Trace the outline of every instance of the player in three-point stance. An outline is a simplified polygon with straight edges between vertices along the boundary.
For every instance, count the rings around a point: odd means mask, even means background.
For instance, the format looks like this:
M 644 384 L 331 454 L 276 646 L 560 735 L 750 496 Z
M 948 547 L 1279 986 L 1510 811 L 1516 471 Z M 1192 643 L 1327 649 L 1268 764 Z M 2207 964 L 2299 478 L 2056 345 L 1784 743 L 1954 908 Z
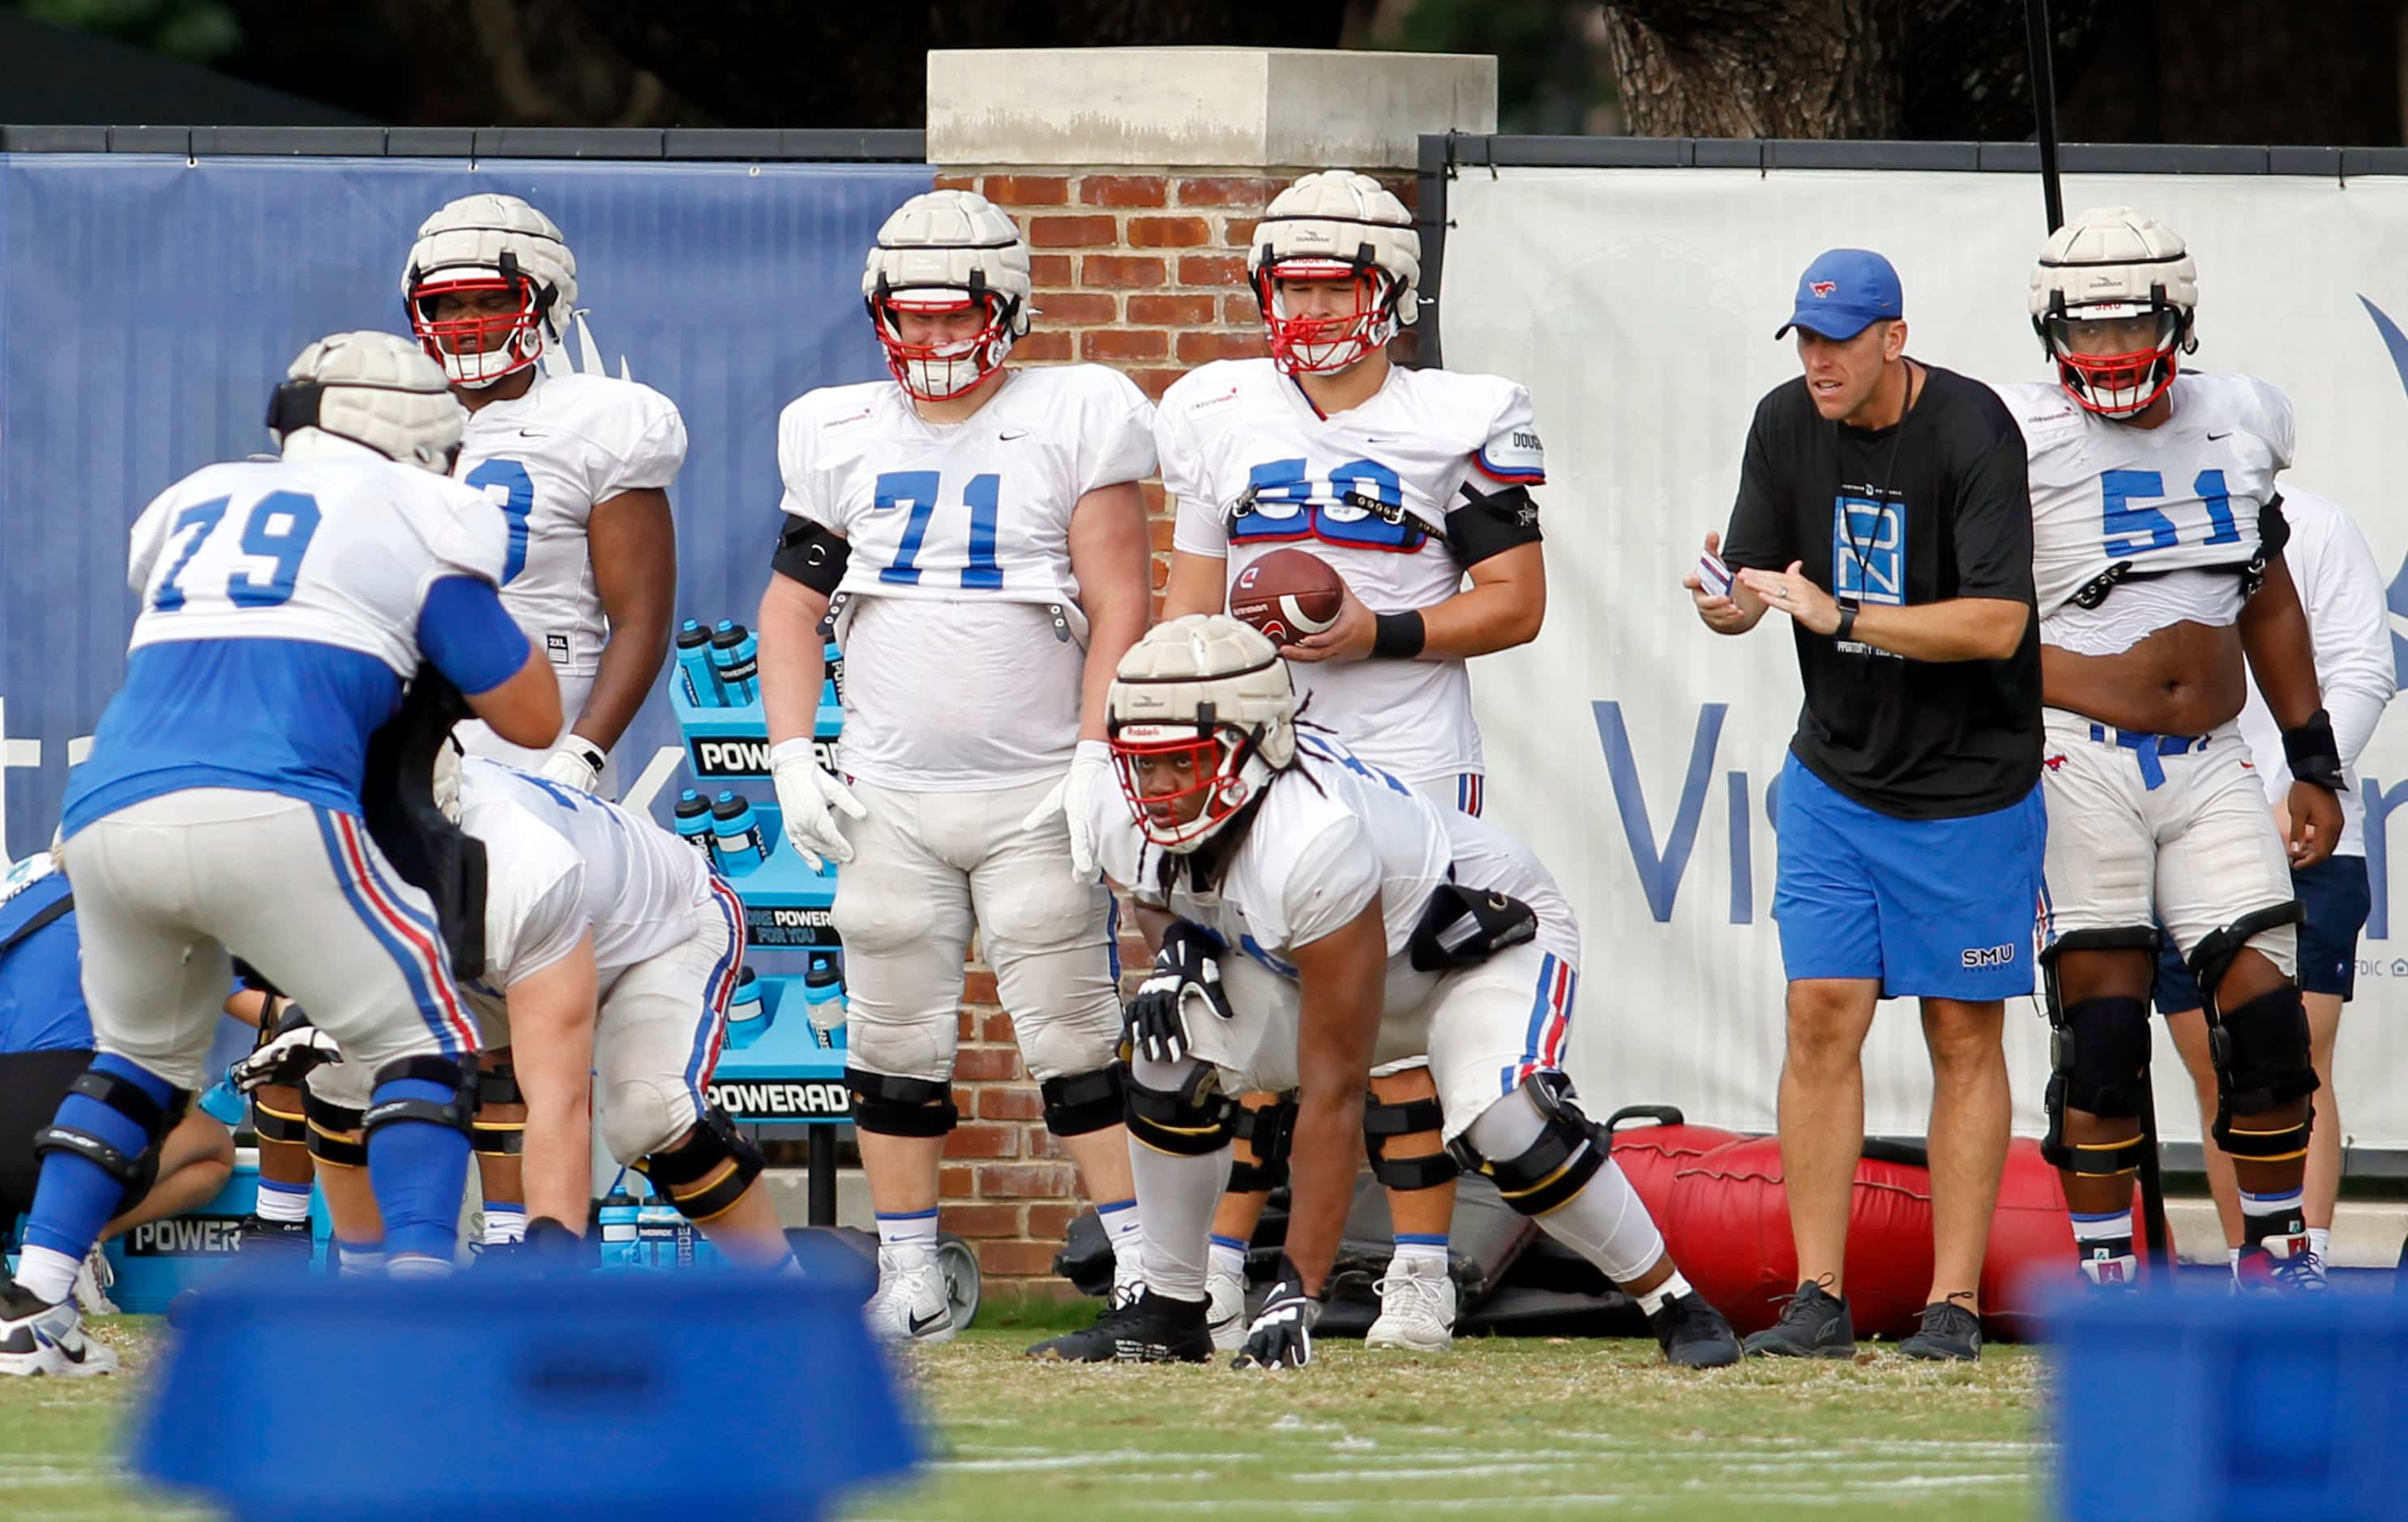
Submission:
M 1226 1182 L 1239 1088 L 1298 1089 L 1287 1244 L 1274 1283 L 1240 1345 L 1240 1367 L 1305 1364 L 1353 1193 L 1368 1074 L 1375 1063 L 1426 1052 L 1439 1092 L 1442 1136 L 1459 1165 L 1492 1176 L 1505 1199 L 1638 1299 L 1671 1362 L 1698 1368 L 1736 1363 L 1741 1349 L 1727 1322 L 1679 1275 L 1645 1207 L 1611 1158 L 1606 1134 L 1584 1116 L 1559 1065 L 1577 988 L 1578 926 L 1555 883 L 1518 841 L 1475 818 L 1440 806 L 1298 718 L 1288 668 L 1264 636 L 1226 615 L 1191 615 L 1158 625 L 1124 658 L 1111 695 L 1111 744 L 1125 800 L 1098 828 L 1107 872 L 1129 888 L 1162 957 L 1130 1009 L 1129 1113 L 1140 1207 L 1148 1213 L 1143 1296 L 1052 1345 L 1064 1357 L 1197 1361 L 1210 1357 L 1201 1230 Z
M 1387 346 L 1417 315 L 1420 243 L 1405 207 L 1368 175 L 1328 170 L 1307 175 L 1275 197 L 1257 224 L 1247 264 L 1268 332 L 1270 358 L 1211 363 L 1182 378 L 1165 395 L 1155 428 L 1164 482 L 1178 507 L 1165 616 L 1224 610 L 1229 585 L 1260 554 L 1300 546 L 1335 567 L 1348 590 L 1336 625 L 1283 648 L 1311 719 L 1348 737 L 1363 755 L 1448 809 L 1480 814 L 1485 771 L 1466 661 L 1533 639 L 1545 611 L 1544 566 L 1532 487 L 1544 482 L 1543 458 L 1527 392 L 1506 379 L 1393 365 Z M 1450 1346 L 1456 1298 L 1446 1254 L 1456 1170 L 1440 1143 L 1438 1094 L 1425 1055 L 1412 1053 L 1375 1070 L 1365 1113 L 1369 1166 L 1388 1193 L 1398 1241 L 1368 1344 L 1435 1351 Z M 1278 1112 L 1256 1111 L 1247 1149 L 1272 1156 L 1240 1161 L 1213 1231 L 1215 1341 L 1231 1348 L 1243 1334 L 1243 1252 L 1268 1192 L 1282 1180 Z
M 103 1372 L 114 1357 L 82 1336 L 67 1290 L 95 1232 L 148 1183 L 160 1145 L 206 1078 L 203 1068 L 238 953 L 306 1004 L 371 1077 L 366 1155 L 398 1273 L 449 1271 L 468 1151 L 477 1044 L 429 894 L 402 881 L 364 824 L 369 735 L 400 709 L 403 682 L 431 662 L 504 737 L 541 743 L 560 724 L 555 681 L 498 601 L 508 525 L 478 494 L 445 479 L 464 422 L 437 367 L 405 339 L 362 332 L 313 343 L 294 363 L 269 412 L 280 460 L 208 466 L 152 500 L 133 526 L 129 582 L 140 596 L 123 683 L 99 722 L 91 757 L 70 776 L 62 827 L 86 949 L 82 976 L 98 1054 L 36 1142 L 45 1156 L 16 1281 L 0 1281 L 0 1373 Z
M 2295 965 L 2299 912 L 2288 869 L 2323 861 L 2341 838 L 2344 777 L 2332 725 L 2320 705 L 2310 632 L 2282 552 L 2287 532 L 2274 479 L 2292 454 L 2293 409 L 2280 391 L 2249 376 L 2178 374 L 2178 355 L 2195 347 L 2196 266 L 2172 230 L 2127 207 L 2087 210 L 2051 236 L 2032 276 L 2028 309 L 2059 380 L 2000 387 L 2028 443 L 2046 726 L 2043 781 L 2048 812 L 2042 956 L 2054 1052 L 2044 1151 L 2062 1171 L 2084 1273 L 2099 1285 L 2128 1283 L 2134 1267 L 2130 1204 L 2151 1041 L 2147 1004 L 2162 923 L 2203 994 L 2220 1100 L 2212 1131 L 2235 1164 L 2245 1227 L 2235 1274 L 2243 1289 L 2297 1288 L 2312 1264 L 2300 1197 L 2316 1079 Z M 2286 841 L 2272 824 L 2236 721 L 2254 670 L 2292 769 Z
M 743 950 L 743 912 L 735 894 L 691 848 L 647 818 L 550 780 L 483 757 L 460 761 L 447 749 L 436 760 L 435 803 L 486 849 L 485 974 L 464 986 L 488 1043 L 510 1048 L 527 1104 L 523 1158 L 530 1221 L 526 1241 L 487 1252 L 570 1255 L 587 1222 L 595 1127 L 613 1159 L 637 1170 L 736 1262 L 771 1268 L 792 1261 L 772 1202 L 757 1183 L 764 1157 L 707 1097 Z M 339 1059 L 308 1071 L 310 1132 L 337 1239 L 351 1256 L 374 1249 L 376 1203 L 360 1176 L 356 1127 L 364 1074 Z M 265 1066 L 281 1047 L 306 1061 L 325 1052 L 290 1026 L 244 1067 Z
M 833 914 L 847 957 L 848 1086 L 880 1234 L 880 1286 L 867 1310 L 873 1329 L 890 1340 L 943 1341 L 954 1331 L 935 1255 L 940 1157 L 958 1117 L 951 1095 L 965 954 L 974 921 L 1052 1133 L 1077 1163 L 1111 1238 L 1124 1292 L 1136 1272 L 1137 1221 L 1115 1059 L 1121 1024 L 1112 906 L 1095 862 L 1090 804 L 1111 792 L 1104 703 L 1116 660 L 1145 627 L 1150 597 L 1141 480 L 1154 468 L 1151 406 L 1125 378 L 1102 366 L 1005 367 L 1005 355 L 1029 324 L 1028 252 L 1010 217 L 975 194 L 942 190 L 912 197 L 887 219 L 868 256 L 862 289 L 894 380 L 811 391 L 784 409 L 778 440 L 787 517 L 759 614 L 760 680 L 784 833 L 807 860 L 840 862 Z M 841 780 L 817 762 L 810 732 L 823 678 L 823 621 L 843 644 L 848 674 Z
M 462 725 L 463 745 L 587 792 L 615 797 L 619 786 L 609 754 L 648 696 L 666 657 L 677 579 L 676 540 L 666 491 L 686 454 L 687 438 L 677 407 L 649 386 L 595 373 L 548 373 L 543 352 L 568 331 L 578 293 L 576 262 L 556 224 L 517 196 L 482 193 L 451 201 L 421 224 L 400 283 L 412 328 L 430 356 L 441 364 L 470 417 L 455 475 L 500 506 L 511 530 L 502 588 L 505 606 L 555 668 L 568 726 L 544 747 L 516 747 L 478 722 Z M 486 1053 L 480 1159 L 488 1244 L 514 1241 L 525 1224 L 515 1161 L 497 1149 L 523 1116 L 507 1049 Z

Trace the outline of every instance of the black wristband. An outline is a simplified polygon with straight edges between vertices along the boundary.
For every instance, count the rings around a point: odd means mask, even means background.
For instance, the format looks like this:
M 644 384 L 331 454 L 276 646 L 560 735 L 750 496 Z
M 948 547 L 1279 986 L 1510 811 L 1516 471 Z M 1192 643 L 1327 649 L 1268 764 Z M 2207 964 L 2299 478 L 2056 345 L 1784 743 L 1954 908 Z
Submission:
M 1847 642 L 1853 639 L 1853 631 L 1858 610 L 1855 604 L 1842 602 L 1839 608 L 1839 619 L 1833 637 L 1837 642 Z
M 1422 612 L 1411 610 L 1399 612 L 1374 614 L 1375 636 L 1371 653 L 1374 657 L 1391 659 L 1412 659 L 1420 653 L 1426 642 L 1426 628 Z
M 2302 725 L 2284 731 L 2282 735 L 2286 762 L 2293 777 L 2339 794 L 2346 785 L 2329 713 L 2320 708 Z

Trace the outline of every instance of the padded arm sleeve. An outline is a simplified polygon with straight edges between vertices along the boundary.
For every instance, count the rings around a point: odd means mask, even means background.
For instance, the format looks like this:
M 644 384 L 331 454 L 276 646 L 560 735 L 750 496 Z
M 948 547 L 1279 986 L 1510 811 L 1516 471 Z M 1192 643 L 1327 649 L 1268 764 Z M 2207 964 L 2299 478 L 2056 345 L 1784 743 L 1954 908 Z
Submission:
M 421 651 L 465 695 L 480 695 L 501 684 L 524 666 L 532 647 L 502 605 L 494 584 L 478 578 L 455 575 L 437 579 L 428 590 L 419 617 L 418 637 Z

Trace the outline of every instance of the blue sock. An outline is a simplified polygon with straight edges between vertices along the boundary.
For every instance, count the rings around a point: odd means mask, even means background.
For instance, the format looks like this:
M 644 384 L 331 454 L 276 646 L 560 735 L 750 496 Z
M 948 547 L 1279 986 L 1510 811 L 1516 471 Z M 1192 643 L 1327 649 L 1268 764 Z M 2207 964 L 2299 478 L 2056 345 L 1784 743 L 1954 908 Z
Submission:
M 79 1260 L 88 1253 L 106 1223 L 122 1209 L 125 1186 L 93 1161 L 74 1153 L 54 1150 L 43 1157 L 35 1202 L 22 1235 L 23 1244 L 50 1249 Z M 117 1110 L 85 1095 L 71 1093 L 62 1100 L 53 1122 L 100 1138 L 130 1159 L 139 1157 L 153 1142 L 141 1127 Z M 165 1110 L 178 1093 L 173 1085 L 120 1055 L 101 1055 L 89 1069 L 127 1079 Z
M 452 1261 L 470 1149 L 469 1138 L 457 1129 L 432 1122 L 401 1119 L 379 1126 L 367 1141 L 369 1180 L 384 1223 L 386 1252 L 394 1256 L 421 1256 Z M 372 1105 L 410 1098 L 447 1105 L 457 1098 L 451 1086 L 423 1079 L 394 1079 L 375 1087 Z

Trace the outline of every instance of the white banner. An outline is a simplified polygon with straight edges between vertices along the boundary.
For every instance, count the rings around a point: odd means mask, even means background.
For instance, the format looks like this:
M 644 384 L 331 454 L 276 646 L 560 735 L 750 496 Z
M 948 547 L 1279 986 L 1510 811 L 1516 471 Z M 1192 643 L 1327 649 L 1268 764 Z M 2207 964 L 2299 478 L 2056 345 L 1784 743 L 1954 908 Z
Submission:
M 1901 273 L 1913 356 L 1985 380 L 2044 378 L 2050 373 L 2025 313 L 2028 273 L 2045 231 L 2037 179 L 2004 173 L 1479 168 L 1451 184 L 1442 302 L 1448 367 L 1509 375 L 1530 387 L 1550 459 L 1543 503 L 1552 595 L 1543 631 L 1534 645 L 1476 663 L 1475 691 L 1489 759 L 1488 815 L 1534 843 L 1573 898 L 1585 928 L 1584 976 L 1570 1065 L 1597 1113 L 1628 1102 L 1677 1102 L 1695 1120 L 1750 1129 L 1772 1127 L 1782 1052 L 1784 978 L 1770 904 L 1776 845 L 1766 800 L 1794 726 L 1800 690 L 1785 620 L 1734 640 L 1704 630 L 1679 585 L 1707 532 L 1727 522 L 1747 424 L 1759 396 L 1799 371 L 1791 344 L 1774 341 L 1805 264 L 1832 245 L 1878 249 Z M 2408 180 L 2081 176 L 2066 179 L 2067 209 L 2128 202 L 2183 233 L 2200 267 L 2198 367 L 2248 371 L 2286 389 L 2300 414 L 2296 480 L 2354 509 L 2386 568 L 2400 565 L 2408 536 L 2395 484 L 2408 476 L 2408 346 L 2389 323 L 2408 320 Z M 2357 1146 L 2408 1144 L 2408 929 L 2393 934 L 2389 818 L 2408 794 L 2408 723 L 2379 731 L 2362 764 L 2374 906 L 2336 1063 L 2346 1132 Z M 1866 1055 L 1867 1127 L 1873 1133 L 1922 1133 L 1929 1075 L 1912 1006 L 1885 1006 Z M 2010 1004 L 2007 1033 L 2018 1133 L 2038 1135 L 2046 1067 L 2044 1022 L 2036 1000 Z M 2198 1113 L 2177 1055 L 2160 1036 L 2157 1075 L 2163 1133 L 2197 1140 Z

